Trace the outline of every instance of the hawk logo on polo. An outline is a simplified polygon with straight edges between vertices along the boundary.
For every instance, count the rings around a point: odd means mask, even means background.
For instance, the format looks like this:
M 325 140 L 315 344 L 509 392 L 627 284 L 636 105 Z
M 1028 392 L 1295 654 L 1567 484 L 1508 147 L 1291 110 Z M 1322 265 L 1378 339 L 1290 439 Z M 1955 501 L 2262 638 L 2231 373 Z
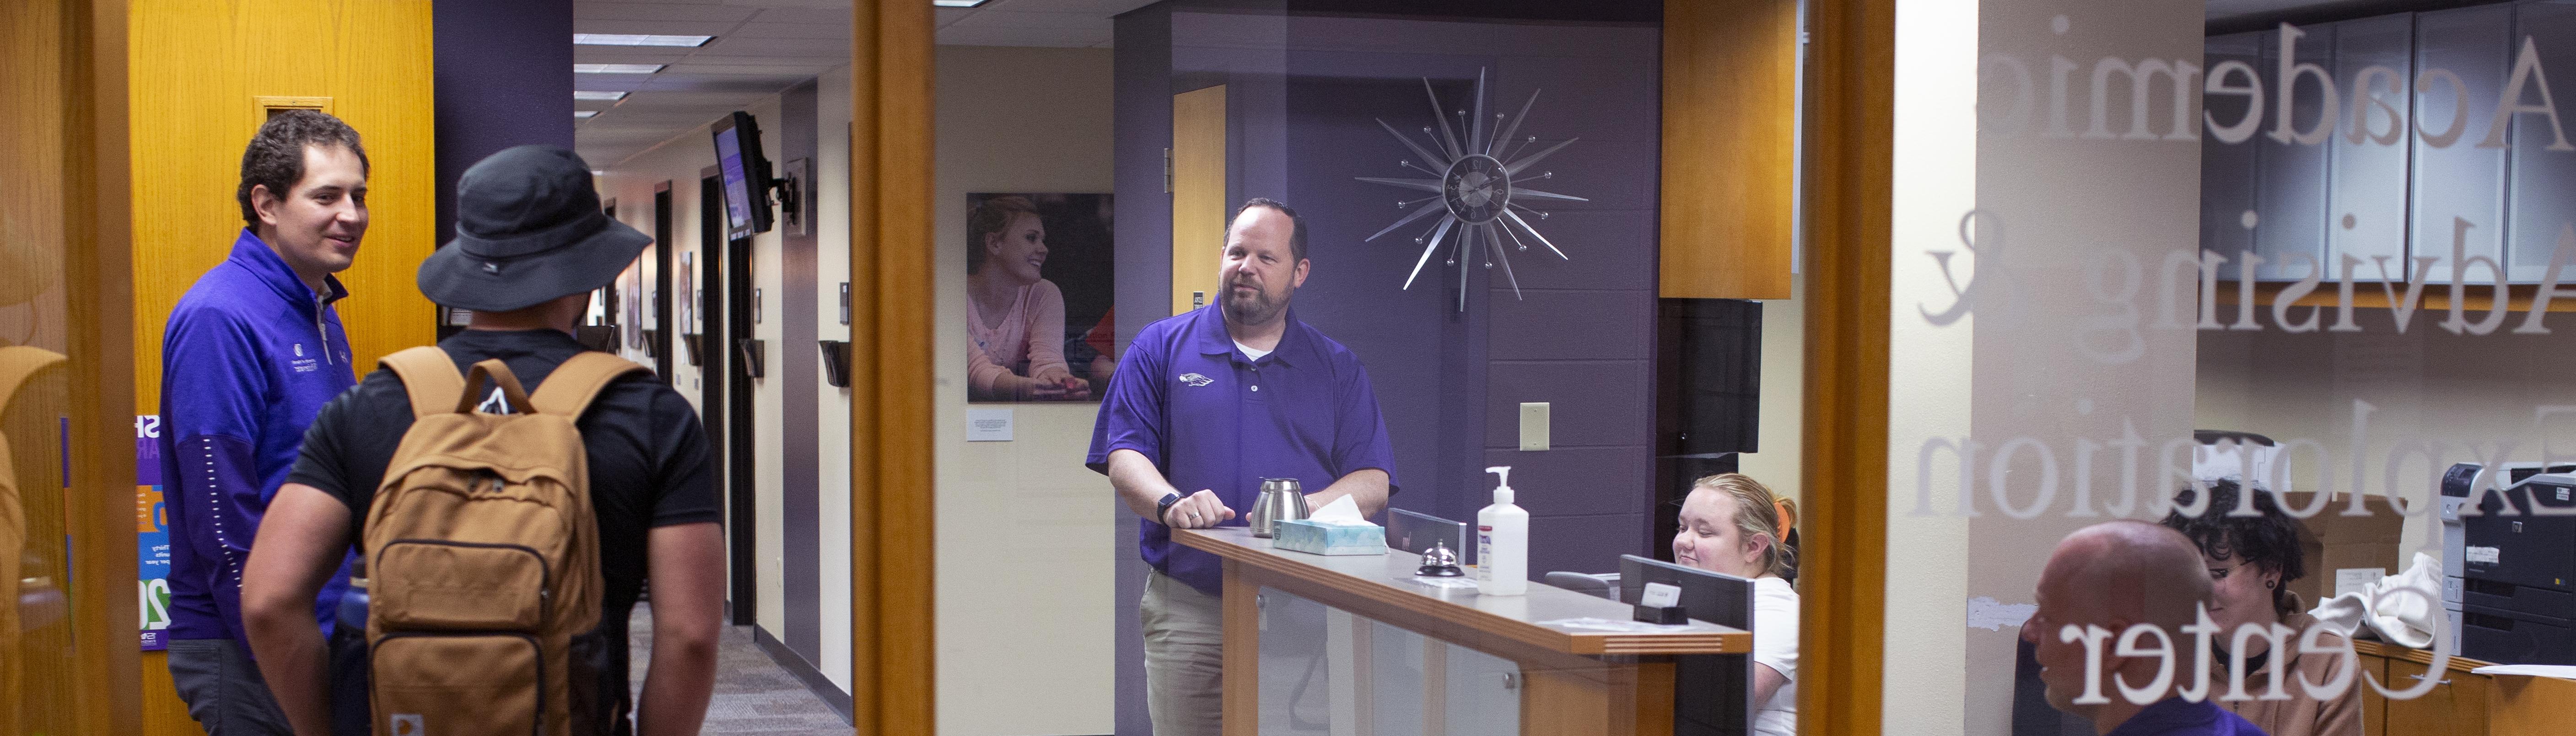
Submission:
M 1193 372 L 1180 375 L 1177 379 L 1192 387 L 1203 387 L 1213 384 L 1213 379 L 1198 373 Z

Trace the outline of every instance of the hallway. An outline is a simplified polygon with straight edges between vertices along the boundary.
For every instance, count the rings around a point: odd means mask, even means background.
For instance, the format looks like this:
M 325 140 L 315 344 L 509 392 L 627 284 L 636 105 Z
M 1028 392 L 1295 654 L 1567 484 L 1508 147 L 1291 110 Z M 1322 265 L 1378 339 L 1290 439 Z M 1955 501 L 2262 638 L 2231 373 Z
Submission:
M 763 652 L 753 640 L 750 626 L 726 625 L 718 646 L 716 683 L 700 734 L 711 736 L 727 734 L 832 734 L 836 736 L 850 734 L 851 725 L 806 687 Z M 630 685 L 640 694 L 649 665 L 652 623 L 648 605 L 638 604 L 630 618 Z

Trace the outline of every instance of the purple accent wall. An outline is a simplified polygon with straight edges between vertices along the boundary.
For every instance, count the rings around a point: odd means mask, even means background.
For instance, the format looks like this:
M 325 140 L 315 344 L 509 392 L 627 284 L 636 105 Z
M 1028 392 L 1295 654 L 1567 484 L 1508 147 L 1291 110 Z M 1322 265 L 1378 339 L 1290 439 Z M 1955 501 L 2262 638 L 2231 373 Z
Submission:
M 1302 317 L 1360 354 L 1376 384 L 1406 484 L 1393 506 L 1465 521 L 1490 501 L 1491 465 L 1512 465 L 1520 503 L 1532 513 L 1531 574 L 1553 570 L 1614 571 L 1618 554 L 1651 554 L 1653 364 L 1660 108 L 1658 30 L 1651 26 L 1473 25 L 1298 16 L 1287 22 L 1286 201 L 1308 215 L 1314 274 L 1295 298 Z M 1428 196 L 1353 179 L 1357 176 L 1428 178 L 1397 163 L 1417 157 L 1377 126 L 1377 117 L 1405 132 L 1432 124 L 1422 78 L 1428 76 L 1447 109 L 1471 108 L 1478 70 L 1487 74 L 1487 112 L 1514 113 L 1535 89 L 1541 94 L 1516 136 L 1538 136 L 1542 147 L 1573 136 L 1582 139 L 1530 170 L 1525 184 L 1594 201 L 1532 203 L 1552 216 L 1534 224 L 1572 258 L 1562 261 L 1538 244 L 1509 253 L 1521 287 L 1517 297 L 1501 271 L 1470 260 L 1464 276 L 1470 292 L 1466 312 L 1456 311 L 1459 270 L 1444 247 L 1409 291 L 1399 289 L 1422 250 L 1411 239 L 1430 229 L 1429 218 L 1368 243 L 1362 240 L 1411 211 L 1394 205 Z M 1552 451 L 1518 451 L 1518 403 L 1552 403 Z
M 1660 118 L 1659 27 L 1640 23 L 1467 23 L 1234 12 L 1193 13 L 1164 2 L 1120 17 L 1116 25 L 1117 189 L 1118 297 L 1122 345 L 1139 327 L 1168 315 L 1170 204 L 1162 193 L 1163 151 L 1169 144 L 1171 94 L 1219 83 L 1229 86 L 1229 199 L 1270 195 L 1307 217 L 1313 273 L 1293 299 L 1300 317 L 1356 352 L 1371 373 L 1391 435 L 1403 486 L 1391 505 L 1466 522 L 1491 499 L 1488 465 L 1512 465 L 1520 503 L 1533 514 L 1530 570 L 1615 571 L 1620 554 L 1651 554 L 1653 382 Z M 1410 211 L 1394 204 L 1427 196 L 1352 179 L 1358 176 L 1426 178 L 1396 163 L 1414 157 L 1375 123 L 1375 117 L 1408 131 L 1431 123 L 1422 80 L 1428 76 L 1448 107 L 1470 105 L 1479 68 L 1488 73 L 1487 111 L 1514 112 L 1534 89 L 1545 89 L 1519 133 L 1551 142 L 1582 137 L 1529 173 L 1557 172 L 1537 188 L 1593 199 L 1588 203 L 1550 203 L 1540 229 L 1573 259 L 1561 261 L 1538 245 L 1510 254 L 1522 288 L 1518 298 L 1499 272 L 1470 264 L 1468 310 L 1455 308 L 1459 270 L 1436 253 L 1411 291 L 1400 289 L 1421 248 L 1411 242 L 1432 220 L 1363 242 Z M 1119 521 L 1118 734 L 1149 734 L 1135 610 L 1145 568 L 1133 555 L 1134 515 L 1112 509 Z M 1552 402 L 1554 450 L 1517 451 L 1517 404 L 1526 401 Z
M 1171 15 L 1168 2 L 1126 13 L 1114 19 L 1114 187 L 1121 195 L 1114 200 L 1116 343 L 1121 352 L 1143 326 L 1169 316 L 1171 204 L 1163 189 L 1163 153 L 1171 139 Z M 1105 510 L 1115 521 L 1115 557 L 1114 676 L 1114 732 L 1120 736 L 1150 736 L 1152 729 L 1145 698 L 1141 623 L 1136 614 L 1148 568 L 1134 551 L 1141 521 L 1112 496 L 1101 499 Z M 1068 458 L 1068 468 L 1080 460 Z
M 573 9 L 571 0 L 513 0 L 509 2 L 442 2 L 433 6 L 435 147 L 437 189 L 436 236 L 441 243 L 452 236 L 454 189 L 459 175 L 486 156 L 519 144 L 548 144 L 573 148 Z

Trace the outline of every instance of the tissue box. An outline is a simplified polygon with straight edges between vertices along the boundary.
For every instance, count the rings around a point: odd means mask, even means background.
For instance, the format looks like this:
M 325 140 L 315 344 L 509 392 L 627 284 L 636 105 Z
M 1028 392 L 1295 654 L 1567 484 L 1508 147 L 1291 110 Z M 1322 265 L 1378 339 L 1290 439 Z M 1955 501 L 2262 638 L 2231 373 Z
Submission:
M 1381 555 L 1386 553 L 1384 528 L 1374 524 L 1335 524 L 1318 522 L 1311 520 L 1292 520 L 1280 523 L 1274 541 L 1275 548 L 1324 555 Z

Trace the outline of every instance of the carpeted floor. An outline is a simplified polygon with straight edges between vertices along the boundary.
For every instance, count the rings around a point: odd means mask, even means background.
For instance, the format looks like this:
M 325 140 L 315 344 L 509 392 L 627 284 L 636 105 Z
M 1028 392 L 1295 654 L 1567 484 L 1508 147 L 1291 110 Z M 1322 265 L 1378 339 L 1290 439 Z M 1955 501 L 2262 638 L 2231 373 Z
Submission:
M 727 626 L 722 634 L 718 653 L 717 680 L 701 734 L 807 734 L 843 736 L 852 733 L 852 726 L 757 646 L 748 626 Z M 639 694 L 647 671 L 652 628 L 648 606 L 638 604 L 630 618 L 631 684 Z

